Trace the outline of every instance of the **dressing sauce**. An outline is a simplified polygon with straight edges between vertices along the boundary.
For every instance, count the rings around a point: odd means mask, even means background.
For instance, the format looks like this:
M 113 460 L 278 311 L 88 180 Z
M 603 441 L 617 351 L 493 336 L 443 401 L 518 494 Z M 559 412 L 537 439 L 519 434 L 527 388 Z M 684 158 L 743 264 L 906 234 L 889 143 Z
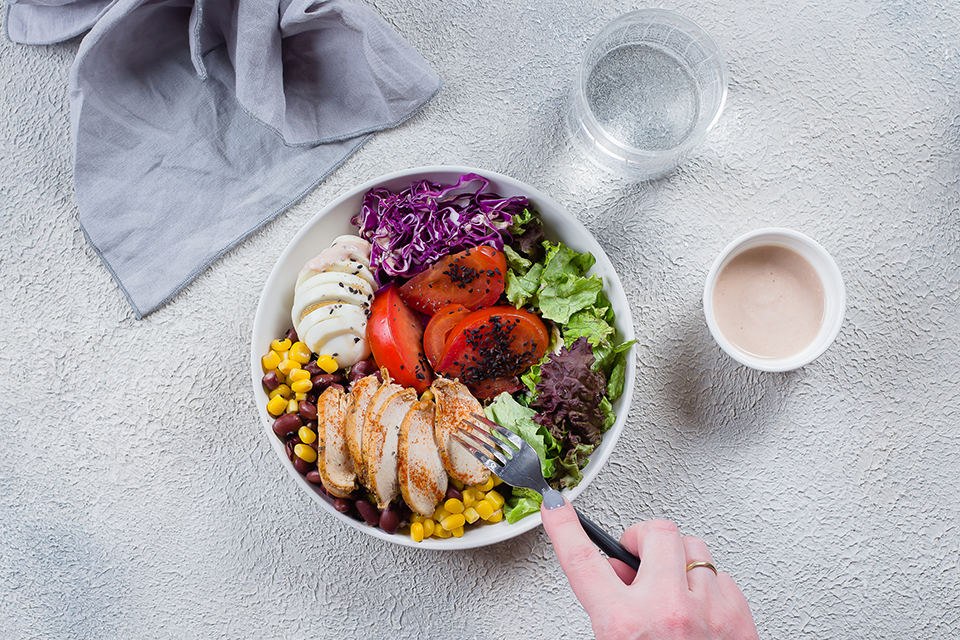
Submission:
M 811 263 L 793 249 L 773 244 L 750 248 L 735 257 L 720 271 L 714 289 L 712 301 L 716 323 L 723 336 L 737 348 L 756 357 L 775 359 L 791 356 L 801 351 L 813 342 L 821 327 L 824 310 L 824 293 L 822 281 Z

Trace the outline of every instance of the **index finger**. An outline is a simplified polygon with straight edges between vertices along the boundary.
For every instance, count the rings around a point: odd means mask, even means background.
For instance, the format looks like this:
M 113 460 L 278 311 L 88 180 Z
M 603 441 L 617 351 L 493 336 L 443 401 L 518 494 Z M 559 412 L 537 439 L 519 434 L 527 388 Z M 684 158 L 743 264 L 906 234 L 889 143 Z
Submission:
M 552 542 L 560 564 L 576 596 L 588 614 L 598 610 L 603 603 L 609 602 L 611 590 L 624 586 L 608 561 L 603 557 L 584 531 L 572 505 L 566 501 L 562 507 L 555 509 L 541 508 L 542 521 L 545 530 Z

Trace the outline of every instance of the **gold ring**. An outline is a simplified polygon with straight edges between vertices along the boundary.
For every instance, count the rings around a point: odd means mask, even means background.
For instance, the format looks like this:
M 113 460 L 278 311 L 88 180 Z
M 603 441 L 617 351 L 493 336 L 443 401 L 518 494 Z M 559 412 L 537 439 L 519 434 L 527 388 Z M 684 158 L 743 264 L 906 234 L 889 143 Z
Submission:
M 718 575 L 717 569 L 711 562 L 705 561 L 697 561 L 689 563 L 686 567 L 686 571 L 688 572 L 692 569 L 700 567 L 704 567 L 708 568 L 713 571 L 715 575 Z

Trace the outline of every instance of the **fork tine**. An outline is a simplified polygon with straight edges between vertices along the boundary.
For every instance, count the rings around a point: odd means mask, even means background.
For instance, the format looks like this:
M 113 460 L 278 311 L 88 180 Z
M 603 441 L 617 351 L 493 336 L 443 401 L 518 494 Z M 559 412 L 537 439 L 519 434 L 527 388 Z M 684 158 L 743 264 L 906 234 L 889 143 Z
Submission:
M 458 430 L 451 435 L 468 438 L 472 445 L 473 450 L 484 453 L 487 457 L 495 459 L 501 464 L 505 464 L 509 458 L 492 443 L 487 442 L 478 437 L 473 430 L 464 429 L 458 426 Z M 471 426 L 469 422 L 463 420 L 463 423 Z
M 466 440 L 463 435 L 471 435 L 464 431 L 457 431 L 452 433 L 450 437 L 457 441 L 460 445 L 467 449 L 477 460 L 493 473 L 498 475 L 503 471 L 503 466 L 489 457 Z
M 496 432 L 503 439 L 509 442 L 518 451 L 521 449 L 523 441 L 518 435 L 481 415 L 474 412 L 470 415 L 484 424 L 492 431 Z

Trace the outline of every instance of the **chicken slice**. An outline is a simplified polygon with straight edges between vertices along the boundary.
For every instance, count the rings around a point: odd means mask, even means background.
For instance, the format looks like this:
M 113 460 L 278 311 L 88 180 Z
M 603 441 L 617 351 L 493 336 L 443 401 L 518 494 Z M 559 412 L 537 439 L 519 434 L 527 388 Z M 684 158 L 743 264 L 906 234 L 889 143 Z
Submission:
M 400 427 L 398 445 L 399 456 L 398 465 L 398 481 L 401 493 L 406 504 L 415 512 L 429 518 L 446 495 L 448 480 L 434 436 L 434 426 L 435 404 L 430 401 L 417 401 L 403 419 Z
M 376 498 L 378 508 L 383 509 L 399 494 L 398 473 L 398 443 L 400 426 L 405 416 L 417 400 L 416 390 L 412 388 L 401 389 L 385 399 L 379 409 L 375 411 L 372 402 L 363 431 L 363 446 L 362 451 L 368 488 Z
M 439 377 L 432 384 L 431 389 L 434 394 L 436 403 L 435 422 L 435 437 L 443 465 L 449 475 L 467 485 L 484 484 L 489 478 L 490 471 L 480 463 L 465 449 L 449 437 L 458 427 L 464 418 L 468 418 L 473 411 L 483 416 L 483 411 L 479 402 L 469 391 L 465 385 L 454 379 Z
M 381 381 L 375 373 L 359 379 L 352 383 L 348 397 L 348 403 L 345 424 L 346 442 L 354 465 L 354 469 L 361 484 L 365 485 L 362 462 L 362 431 L 370 401 L 381 385 Z
M 345 394 L 339 386 L 330 386 L 320 396 L 317 401 L 317 414 L 318 418 L 317 435 L 318 454 L 317 467 L 323 485 L 332 496 L 347 498 L 357 487 L 353 461 L 348 450 L 345 434 L 346 406 L 347 402 Z
M 369 427 L 373 422 L 384 403 L 390 396 L 403 390 L 401 386 L 388 382 L 384 382 L 371 397 L 364 412 L 363 420 L 358 420 L 356 426 L 358 439 L 360 446 L 360 464 L 358 472 L 359 481 L 365 487 L 372 490 L 369 477 L 369 462 L 366 441 L 368 437 L 366 433 Z

